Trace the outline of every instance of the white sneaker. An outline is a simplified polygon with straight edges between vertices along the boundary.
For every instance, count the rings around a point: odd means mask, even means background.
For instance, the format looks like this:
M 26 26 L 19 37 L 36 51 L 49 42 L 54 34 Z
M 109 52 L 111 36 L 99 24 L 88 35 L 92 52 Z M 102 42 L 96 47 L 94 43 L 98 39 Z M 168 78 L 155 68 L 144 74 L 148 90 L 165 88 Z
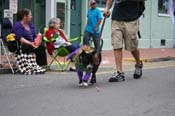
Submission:
M 88 87 L 88 83 L 86 82 L 84 82 L 82 83 L 84 87 Z

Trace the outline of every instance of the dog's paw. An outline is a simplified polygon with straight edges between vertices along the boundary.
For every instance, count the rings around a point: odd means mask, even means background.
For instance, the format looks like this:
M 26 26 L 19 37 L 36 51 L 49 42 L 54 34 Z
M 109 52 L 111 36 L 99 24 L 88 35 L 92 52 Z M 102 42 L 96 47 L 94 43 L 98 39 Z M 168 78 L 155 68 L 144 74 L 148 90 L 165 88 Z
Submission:
M 82 83 L 84 87 L 88 87 L 90 85 L 86 82 L 84 82 Z
M 79 83 L 78 86 L 79 87 L 83 87 L 83 83 Z
M 95 84 L 96 82 L 96 76 L 94 74 L 91 78 L 90 82 L 91 84 Z

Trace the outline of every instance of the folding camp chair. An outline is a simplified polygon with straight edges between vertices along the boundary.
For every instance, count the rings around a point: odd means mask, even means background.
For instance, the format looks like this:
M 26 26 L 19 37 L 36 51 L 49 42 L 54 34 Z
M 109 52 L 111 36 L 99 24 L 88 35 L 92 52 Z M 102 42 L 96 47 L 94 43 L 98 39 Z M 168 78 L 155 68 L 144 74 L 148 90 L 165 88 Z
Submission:
M 70 63 L 70 61 L 66 61 L 66 58 L 65 58 L 69 53 L 67 49 L 63 46 L 59 46 L 61 47 L 54 49 L 53 53 L 49 53 L 48 51 L 48 53 L 51 58 L 51 60 L 49 64 L 47 65 L 47 69 L 51 69 L 50 68 L 53 63 L 57 66 L 57 69 L 62 71 L 66 70 Z M 46 47 L 48 50 L 47 43 L 53 43 L 54 42 L 56 38 L 47 39 L 46 37 L 43 37 L 44 42 L 46 42 Z M 63 61 L 61 61 L 59 57 L 62 57 L 63 59 Z
M 83 35 L 80 35 L 80 36 L 72 38 L 69 38 L 69 40 L 72 44 L 81 46 L 83 43 Z
M 67 62 L 66 57 L 69 53 L 69 51 L 63 46 L 58 47 L 60 48 L 56 48 L 52 54 L 49 53 L 50 58 L 51 56 L 51 61 L 48 65 L 47 69 L 51 69 L 50 68 L 53 63 L 57 66 L 58 70 L 65 71 L 68 67 L 70 63 L 70 61 L 68 61 Z M 69 41 L 74 44 L 80 45 L 82 42 L 82 37 L 80 36 L 81 37 L 70 38 Z M 47 46 L 47 44 L 51 42 L 52 43 L 55 41 L 58 36 L 59 35 L 55 35 L 55 33 L 52 38 L 49 39 L 44 36 L 43 40 L 46 42 L 46 46 Z M 45 33 L 47 30 L 47 28 L 45 28 Z M 62 61 L 60 58 L 61 56 L 63 59 Z M 47 48 L 48 50 L 48 47 L 46 47 Z

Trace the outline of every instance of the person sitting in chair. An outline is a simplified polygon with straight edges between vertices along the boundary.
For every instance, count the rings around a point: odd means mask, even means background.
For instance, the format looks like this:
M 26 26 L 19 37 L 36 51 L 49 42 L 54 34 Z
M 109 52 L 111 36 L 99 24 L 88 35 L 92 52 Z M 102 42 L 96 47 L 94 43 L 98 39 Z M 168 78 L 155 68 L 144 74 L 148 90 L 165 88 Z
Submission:
M 30 9 L 25 8 L 23 9 L 18 10 L 17 15 L 17 20 L 13 26 L 12 31 L 16 36 L 16 40 L 20 43 L 20 47 L 18 52 L 16 56 L 16 60 L 18 67 L 19 71 L 23 74 L 29 75 L 30 74 L 43 74 L 46 70 L 40 66 L 39 67 L 39 63 L 37 63 L 37 59 L 42 62 L 46 60 L 45 50 L 43 47 L 37 46 L 34 43 L 35 40 L 37 35 L 35 31 L 35 27 L 31 21 L 32 19 L 32 14 Z M 41 54 L 37 53 L 39 52 L 43 54 Z M 34 55 L 35 53 L 36 55 Z M 36 56 L 36 60 L 35 57 Z M 39 56 L 40 55 L 42 56 Z
M 55 49 L 61 47 L 59 46 L 63 46 L 69 51 L 67 52 L 71 53 L 79 47 L 78 45 L 71 44 L 71 42 L 69 42 L 64 33 L 61 29 L 61 19 L 59 18 L 53 18 L 51 19 L 50 20 L 48 26 L 49 26 L 48 30 L 47 30 L 45 35 L 47 39 L 51 39 L 51 38 L 55 37 L 55 38 L 54 42 L 51 42 L 47 43 L 47 46 L 48 52 L 51 56 L 54 50 Z M 70 67 L 70 71 L 75 71 L 75 68 Z

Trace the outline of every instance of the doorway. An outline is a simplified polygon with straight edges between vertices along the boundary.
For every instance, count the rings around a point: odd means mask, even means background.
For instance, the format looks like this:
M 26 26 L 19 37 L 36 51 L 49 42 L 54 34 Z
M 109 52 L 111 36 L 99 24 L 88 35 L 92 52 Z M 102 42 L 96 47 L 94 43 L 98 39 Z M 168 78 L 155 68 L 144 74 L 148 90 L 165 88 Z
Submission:
M 77 37 L 81 35 L 81 11 L 82 1 L 80 0 L 71 0 L 71 12 L 70 23 L 71 21 L 70 26 L 70 37 Z

